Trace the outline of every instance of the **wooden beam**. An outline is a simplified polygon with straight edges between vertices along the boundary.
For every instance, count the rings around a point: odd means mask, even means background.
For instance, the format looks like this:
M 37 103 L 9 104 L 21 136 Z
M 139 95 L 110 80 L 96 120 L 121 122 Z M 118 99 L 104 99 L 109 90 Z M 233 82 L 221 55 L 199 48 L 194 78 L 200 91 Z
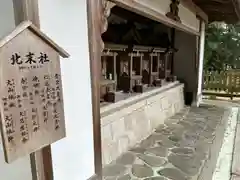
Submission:
M 30 159 L 32 172 L 32 179 L 35 180 L 53 180 L 53 170 L 52 163 L 51 150 L 51 146 L 49 145 L 35 152 L 30 155 Z M 40 28 L 39 14 L 38 11 L 38 0 L 20 0 L 22 1 L 17 0 L 13 0 L 14 11 L 15 15 L 15 22 L 16 26 L 20 24 L 22 21 L 27 20 L 32 21 L 33 24 L 39 28 Z
M 185 32 L 199 36 L 200 35 L 199 31 L 193 30 L 193 29 L 186 26 L 167 17 L 163 14 L 153 9 L 148 7 L 142 3 L 138 1 L 134 0 L 109 0 L 117 5 L 128 10 L 136 13 L 140 15 L 144 16 L 148 18 L 164 24 L 170 27 L 172 27 L 181 30 Z
M 192 0 L 181 0 L 181 4 L 190 10 L 194 13 L 196 13 L 196 15 L 206 23 L 208 22 L 208 15 L 199 7 L 194 3 L 193 2 Z
M 238 18 L 238 22 L 240 19 L 240 0 L 232 0 L 234 8 Z
M 218 21 L 224 21 L 227 23 L 235 23 L 239 22 L 240 16 L 240 0 L 191 0 L 200 7 L 208 15 L 209 22 Z M 186 0 L 184 0 L 182 1 L 186 1 Z M 191 1 L 189 0 L 187 0 L 188 1 Z

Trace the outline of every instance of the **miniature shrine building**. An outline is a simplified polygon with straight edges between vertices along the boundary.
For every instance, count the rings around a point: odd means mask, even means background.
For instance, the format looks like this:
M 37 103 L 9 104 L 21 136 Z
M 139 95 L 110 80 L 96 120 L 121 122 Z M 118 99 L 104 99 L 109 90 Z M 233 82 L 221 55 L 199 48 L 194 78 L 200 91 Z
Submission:
M 145 138 L 159 125 L 178 112 L 186 105 L 199 105 L 201 100 L 205 34 L 205 27 L 207 23 L 214 21 L 223 21 L 234 23 L 238 22 L 240 12 L 237 0 L 226 0 L 226 3 L 216 2 L 212 0 L 207 1 L 197 0 L 105 0 L 70 0 L 66 1 L 62 0 L 53 1 L 45 0 L 4 0 L 0 1 L 1 16 L 0 39 L 2 39 L 24 20 L 29 20 L 70 54 L 69 60 L 61 61 L 61 66 L 63 93 L 66 127 L 66 137 L 60 141 L 16 161 L 9 165 L 4 162 L 3 150 L 0 146 L 0 173 L 8 180 L 22 179 L 27 180 L 55 180 L 83 180 L 96 177 L 100 178 L 102 168 L 113 161 L 135 144 Z

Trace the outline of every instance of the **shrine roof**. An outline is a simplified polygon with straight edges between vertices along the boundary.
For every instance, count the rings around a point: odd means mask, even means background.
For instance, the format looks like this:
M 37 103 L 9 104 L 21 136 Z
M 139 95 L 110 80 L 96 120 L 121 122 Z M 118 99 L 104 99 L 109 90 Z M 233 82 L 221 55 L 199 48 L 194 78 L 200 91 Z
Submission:
M 227 23 L 237 23 L 240 19 L 240 0 L 192 0 L 195 4 L 203 10 L 208 16 L 209 22 L 218 21 L 223 21 Z
M 33 33 L 40 38 L 46 43 L 50 46 L 64 58 L 66 58 L 70 56 L 64 49 L 59 46 L 53 41 L 45 34 L 39 30 L 36 26 L 31 23 L 33 22 L 28 21 L 24 21 L 15 28 L 10 34 L 6 36 L 2 39 L 0 41 L 0 48 L 2 47 L 9 42 L 15 37 L 25 30 L 28 29 Z

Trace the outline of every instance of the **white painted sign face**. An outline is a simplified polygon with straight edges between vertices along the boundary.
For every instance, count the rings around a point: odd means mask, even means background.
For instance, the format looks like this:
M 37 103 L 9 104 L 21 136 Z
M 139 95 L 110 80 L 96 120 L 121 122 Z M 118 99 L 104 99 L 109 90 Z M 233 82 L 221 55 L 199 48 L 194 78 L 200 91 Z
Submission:
M 28 29 L 25 29 L 0 48 L 0 69 L 1 73 L 0 78 L 0 99 L 1 121 L 1 132 L 4 145 L 6 162 L 10 163 L 20 157 L 31 153 L 41 148 L 65 137 L 65 126 L 62 89 L 59 54 L 57 51 L 38 36 Z

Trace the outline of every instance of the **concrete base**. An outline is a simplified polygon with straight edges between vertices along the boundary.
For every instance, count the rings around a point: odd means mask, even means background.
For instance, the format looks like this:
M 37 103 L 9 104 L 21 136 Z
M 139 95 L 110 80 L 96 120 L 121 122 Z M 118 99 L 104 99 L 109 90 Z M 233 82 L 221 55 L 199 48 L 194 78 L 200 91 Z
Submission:
M 162 87 L 156 89 L 133 97 L 108 106 L 101 108 L 102 136 L 102 147 L 103 163 L 104 165 L 108 164 L 125 152 L 131 147 L 145 138 L 151 134 L 158 125 L 163 124 L 165 120 L 181 110 L 184 106 L 183 93 L 183 85 L 178 82 L 173 82 L 175 83 L 170 83 Z

